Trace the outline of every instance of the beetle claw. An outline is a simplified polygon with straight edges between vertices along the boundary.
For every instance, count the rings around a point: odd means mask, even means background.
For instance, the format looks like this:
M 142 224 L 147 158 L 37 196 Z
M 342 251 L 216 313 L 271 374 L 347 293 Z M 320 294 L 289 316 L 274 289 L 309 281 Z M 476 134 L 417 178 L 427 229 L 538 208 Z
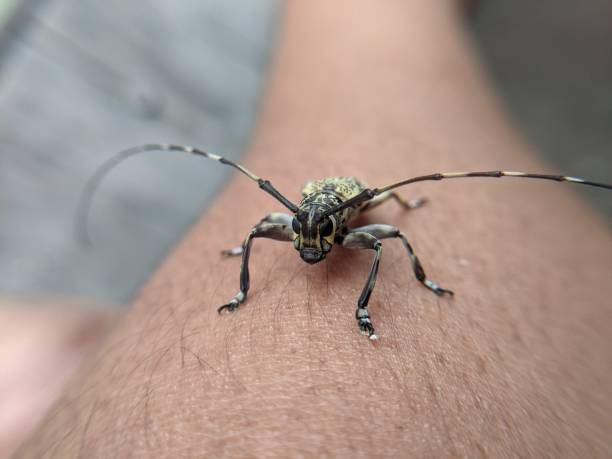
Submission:
M 239 304 L 237 301 L 233 300 L 229 303 L 221 306 L 217 309 L 218 314 L 221 314 L 223 310 L 227 309 L 227 310 L 231 312 L 238 308 Z

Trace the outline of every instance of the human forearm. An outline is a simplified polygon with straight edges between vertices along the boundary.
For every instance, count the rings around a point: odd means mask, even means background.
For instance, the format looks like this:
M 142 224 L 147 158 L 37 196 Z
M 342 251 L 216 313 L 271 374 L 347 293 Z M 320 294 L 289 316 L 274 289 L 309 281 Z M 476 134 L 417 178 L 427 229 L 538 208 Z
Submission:
M 226 302 L 238 287 L 238 261 L 219 258 L 219 249 L 235 246 L 265 213 L 283 209 L 243 177 L 237 177 L 156 274 L 93 364 L 73 386 L 23 455 L 39 456 L 43 450 L 67 457 L 81 450 L 85 456 L 216 456 L 222 453 L 262 455 L 275 451 L 312 454 L 414 456 L 552 454 L 556 451 L 602 452 L 611 384 L 605 330 L 609 323 L 610 240 L 604 228 L 565 191 L 552 184 L 488 181 L 421 185 L 401 190 L 403 196 L 427 195 L 431 203 L 424 209 L 406 214 L 390 203 L 373 211 L 369 219 L 392 224 L 407 232 L 430 277 L 456 291 L 455 300 L 440 299 L 415 282 L 400 242 L 385 242 L 382 267 L 369 307 L 382 341 L 375 346 L 356 331 L 354 309 L 373 254 L 335 249 L 325 262 L 311 267 L 301 261 L 291 245 L 257 240 L 251 258 L 251 295 L 234 314 L 218 317 L 216 307 Z M 537 167 L 505 122 L 478 69 L 450 5 L 442 2 L 290 2 L 279 52 L 246 164 L 296 201 L 303 181 L 334 175 L 354 175 L 374 185 L 437 170 Z M 580 240 L 580 254 L 569 249 Z

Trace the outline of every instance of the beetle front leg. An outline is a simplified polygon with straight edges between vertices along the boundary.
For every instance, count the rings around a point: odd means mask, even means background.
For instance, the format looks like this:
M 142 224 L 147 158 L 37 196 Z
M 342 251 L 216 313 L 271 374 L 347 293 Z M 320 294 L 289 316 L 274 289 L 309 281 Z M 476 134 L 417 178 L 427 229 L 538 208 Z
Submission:
M 348 233 L 342 242 L 343 247 L 351 249 L 371 249 L 376 251 L 375 257 L 366 283 L 358 300 L 358 305 L 356 311 L 356 317 L 359 327 L 363 333 L 368 335 L 371 340 L 375 340 L 379 337 L 373 332 L 375 331 L 367 309 L 368 302 L 375 285 L 382 252 L 382 244 L 376 237 L 366 232 L 353 231 Z
M 427 277 L 420 261 L 404 233 L 403 233 L 397 228 L 390 225 L 380 224 L 373 224 L 356 228 L 350 231 L 360 232 L 364 232 L 373 236 L 379 239 L 392 238 L 400 238 L 405 247 L 408 252 L 412 266 L 414 274 L 418 281 L 430 290 L 440 296 L 447 294 L 453 297 L 454 293 L 452 291 L 441 287 Z
M 282 241 L 293 241 L 293 232 L 291 228 L 291 219 L 288 225 L 283 223 L 265 223 L 264 219 L 250 231 L 243 244 L 241 249 L 242 258 L 240 272 L 240 291 L 226 304 L 219 307 L 217 311 L 220 313 L 225 309 L 231 311 L 235 310 L 238 306 L 246 300 L 247 295 L 250 285 L 249 267 L 248 266 L 252 242 L 254 238 L 267 238 Z
M 287 228 L 291 228 L 291 224 L 293 217 L 288 214 L 275 212 L 267 215 L 261 219 L 257 226 L 258 226 L 264 223 L 275 223 L 283 225 L 287 227 Z M 243 245 L 228 249 L 222 250 L 222 255 L 227 256 L 237 256 L 242 254 L 243 252 L 244 245 Z

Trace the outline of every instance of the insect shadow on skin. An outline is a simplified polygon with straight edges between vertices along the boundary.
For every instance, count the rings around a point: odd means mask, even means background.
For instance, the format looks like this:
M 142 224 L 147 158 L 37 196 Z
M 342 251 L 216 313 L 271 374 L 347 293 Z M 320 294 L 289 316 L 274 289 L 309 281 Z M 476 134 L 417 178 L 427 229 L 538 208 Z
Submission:
M 99 167 L 84 188 L 77 212 L 76 227 L 77 235 L 84 243 L 89 243 L 87 225 L 92 199 L 104 176 L 115 166 L 127 158 L 142 153 L 152 151 L 177 151 L 205 157 L 237 169 L 287 208 L 292 214 L 272 213 L 265 216 L 248 234 L 241 246 L 221 251 L 226 256 L 241 256 L 239 292 L 227 303 L 218 308 L 218 312 L 235 310 L 246 300 L 250 285 L 249 260 L 253 239 L 262 238 L 291 242 L 304 262 L 314 264 L 323 261 L 336 243 L 348 249 L 365 249 L 374 251 L 375 255 L 366 281 L 358 300 L 355 314 L 360 330 L 372 340 L 378 339 L 367 308 L 370 296 L 375 286 L 382 250 L 382 239 L 397 238 L 401 240 L 410 260 L 415 277 L 425 287 L 440 296 L 453 296 L 453 292 L 438 285 L 427 277 L 421 263 L 408 239 L 398 228 L 384 224 L 371 224 L 352 228 L 348 225 L 359 215 L 389 200 L 393 200 L 406 210 L 418 209 L 425 201 L 421 199 L 406 201 L 392 190 L 412 183 L 457 178 L 496 178 L 507 177 L 537 179 L 580 184 L 612 190 L 612 185 L 590 181 L 578 177 L 509 171 L 451 172 L 437 173 L 410 178 L 378 188 L 370 188 L 354 177 L 331 177 L 307 183 L 302 191 L 302 199 L 297 206 L 282 194 L 267 180 L 261 178 L 239 164 L 220 156 L 194 147 L 170 144 L 148 144 L 121 151 L 109 159 Z

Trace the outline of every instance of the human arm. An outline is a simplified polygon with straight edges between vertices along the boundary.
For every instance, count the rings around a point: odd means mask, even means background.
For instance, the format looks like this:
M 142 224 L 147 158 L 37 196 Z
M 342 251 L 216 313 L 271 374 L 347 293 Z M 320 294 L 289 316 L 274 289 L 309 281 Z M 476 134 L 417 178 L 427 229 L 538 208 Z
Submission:
M 406 231 L 430 276 L 457 293 L 453 300 L 437 298 L 414 280 L 400 242 L 386 243 L 378 282 L 369 307 L 382 340 L 375 346 L 358 333 L 354 318 L 355 305 L 373 254 L 335 249 L 325 262 L 311 267 L 303 263 L 289 244 L 257 240 L 251 257 L 252 289 L 249 300 L 230 316 L 217 316 L 216 307 L 226 302 L 238 287 L 238 261 L 219 258 L 219 250 L 236 245 L 265 213 L 283 209 L 244 177 L 238 175 L 158 271 L 97 356 L 74 382 L 38 433 L 22 448 L 22 457 L 57 456 L 203 456 L 265 454 L 431 456 L 596 455 L 604 455 L 612 385 L 609 357 L 611 246 L 607 228 L 562 184 L 491 181 L 421 184 L 398 190 L 404 197 L 428 196 L 430 203 L 421 210 L 406 213 L 389 203 L 372 211 L 368 221 L 390 223 Z M 289 2 L 277 56 L 246 165 L 296 201 L 303 181 L 334 175 L 356 175 L 375 187 L 406 177 L 445 170 L 513 168 L 545 172 L 509 126 L 476 61 L 452 3 L 399 1 L 377 2 Z

